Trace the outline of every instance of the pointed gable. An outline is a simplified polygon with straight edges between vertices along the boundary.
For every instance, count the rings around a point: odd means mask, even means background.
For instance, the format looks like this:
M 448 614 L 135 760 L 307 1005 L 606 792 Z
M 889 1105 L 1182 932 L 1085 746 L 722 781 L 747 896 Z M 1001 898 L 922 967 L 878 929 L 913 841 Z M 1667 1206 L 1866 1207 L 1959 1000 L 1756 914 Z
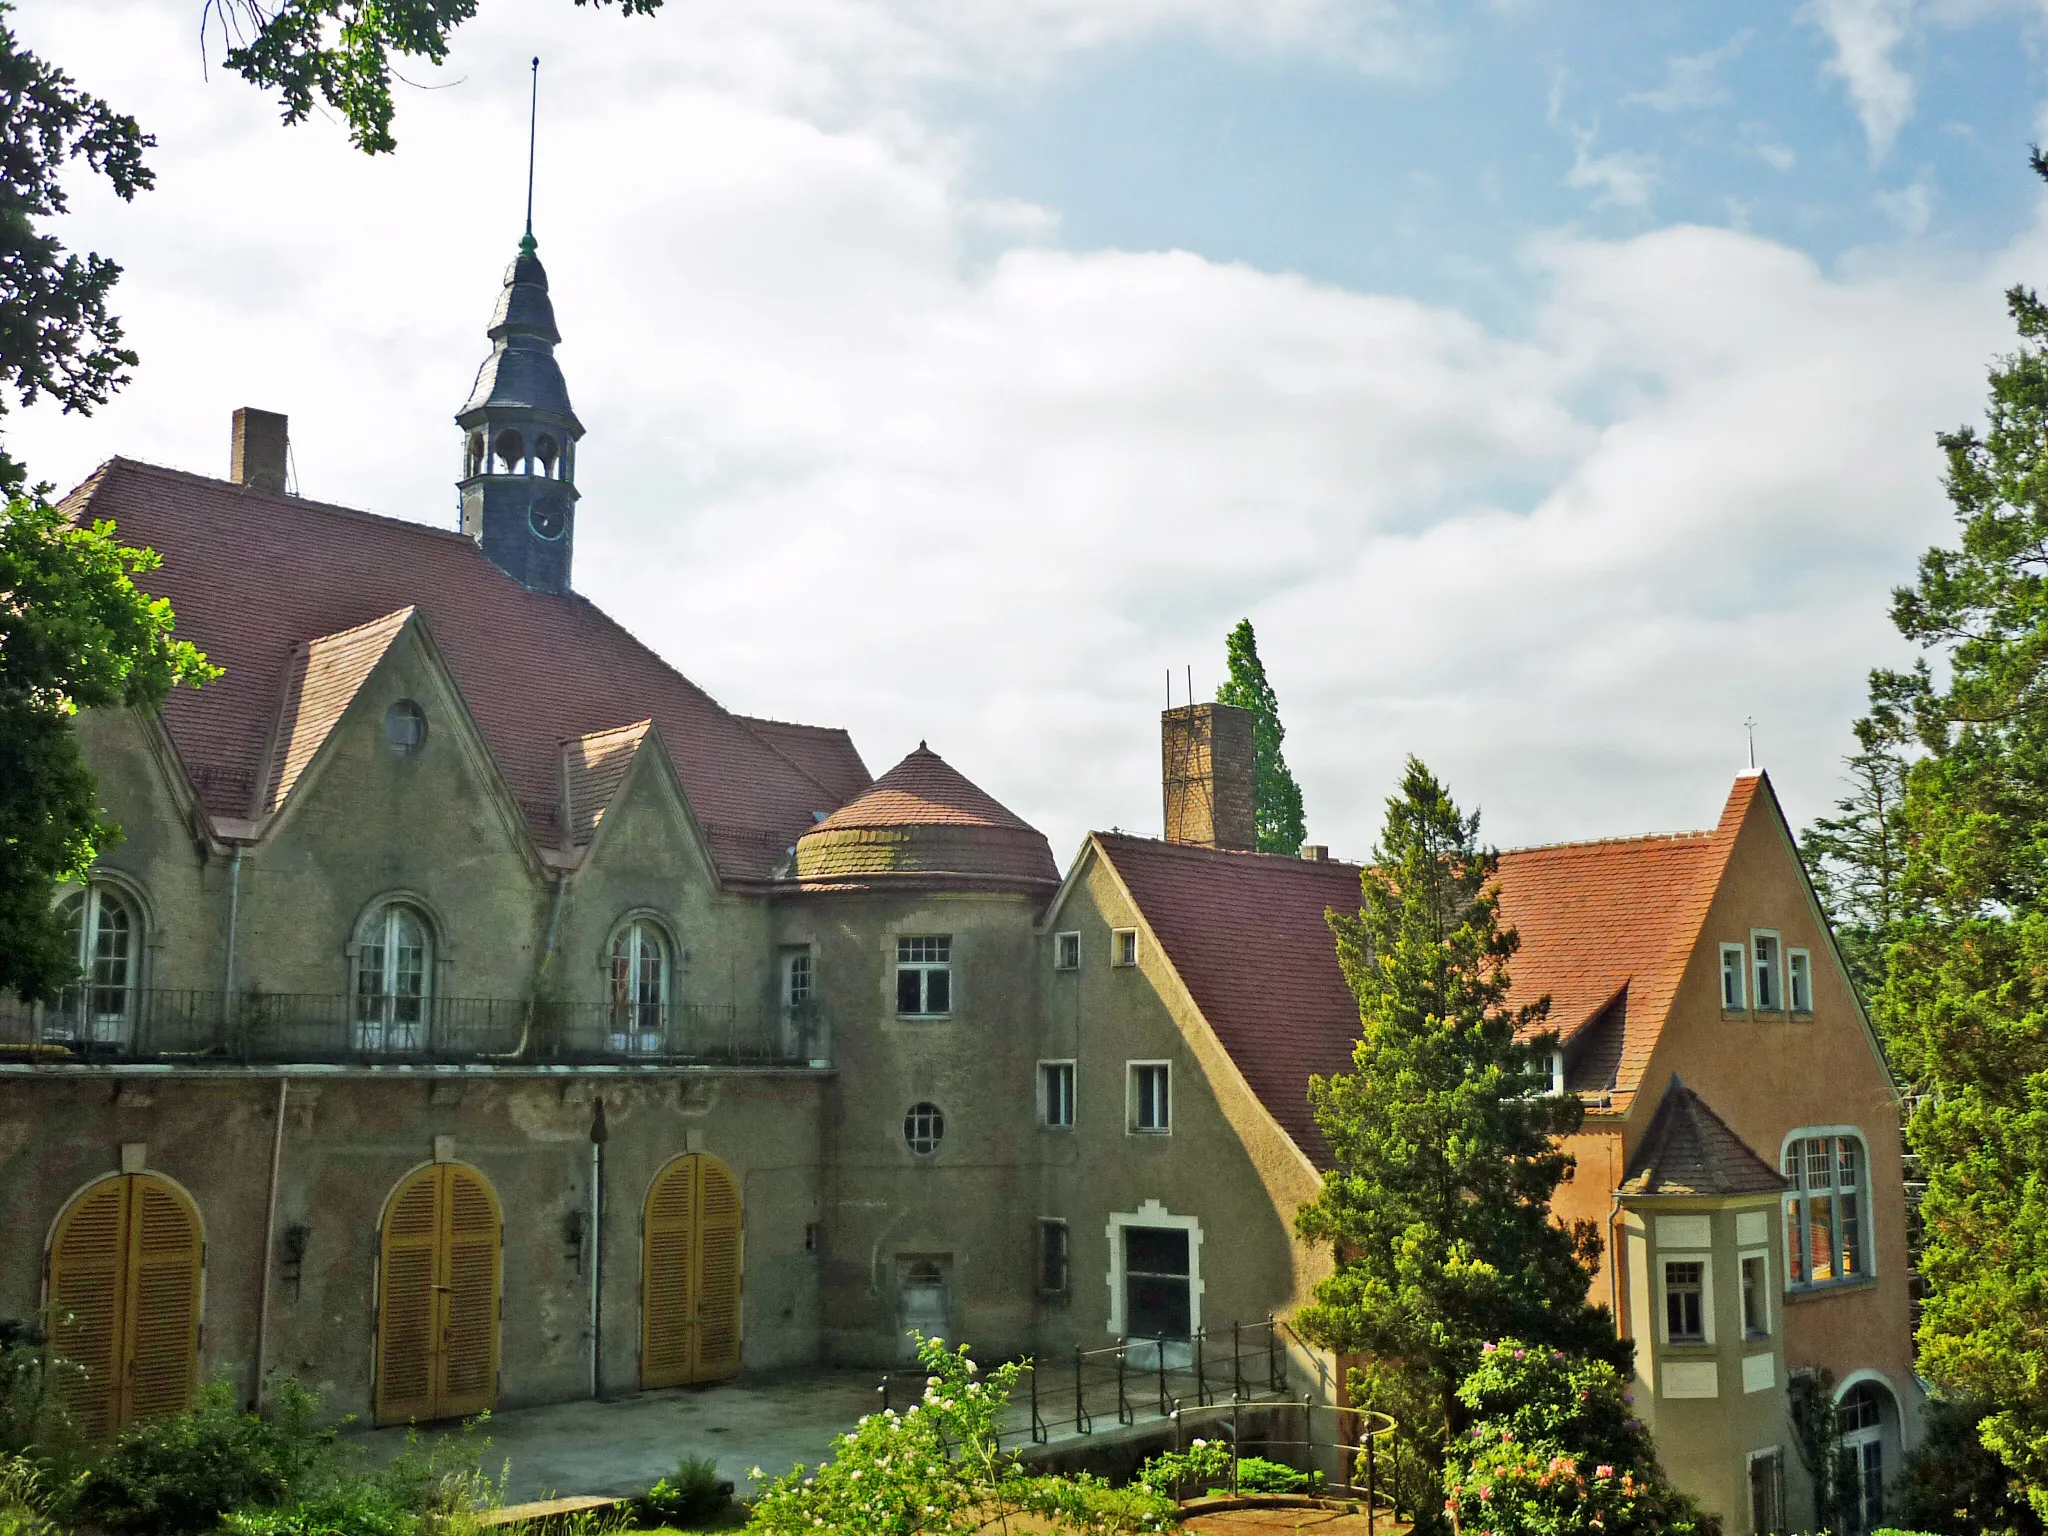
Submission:
M 1774 1194 L 1786 1189 L 1788 1181 L 1745 1143 L 1682 1079 L 1674 1074 L 1626 1169 L 1619 1194 L 1719 1197 L 1749 1194 Z
M 267 779 L 257 809 L 264 814 L 279 809 L 368 678 L 415 615 L 409 605 L 366 624 L 314 639 L 296 648 L 288 668 Z
M 563 800 L 566 831 L 573 845 L 589 844 L 600 821 L 615 800 L 637 754 L 653 727 L 649 718 L 610 730 L 590 733 L 563 744 Z

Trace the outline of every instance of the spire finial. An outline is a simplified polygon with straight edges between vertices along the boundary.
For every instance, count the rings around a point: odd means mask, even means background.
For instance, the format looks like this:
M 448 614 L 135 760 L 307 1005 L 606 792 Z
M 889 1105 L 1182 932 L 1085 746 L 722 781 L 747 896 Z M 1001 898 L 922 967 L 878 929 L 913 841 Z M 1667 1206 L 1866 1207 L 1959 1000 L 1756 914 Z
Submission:
M 537 131 L 537 91 L 539 58 L 535 55 L 531 61 L 532 79 L 529 132 L 529 167 L 525 229 L 520 250 L 530 253 L 537 247 L 533 234 L 532 221 L 536 137 Z

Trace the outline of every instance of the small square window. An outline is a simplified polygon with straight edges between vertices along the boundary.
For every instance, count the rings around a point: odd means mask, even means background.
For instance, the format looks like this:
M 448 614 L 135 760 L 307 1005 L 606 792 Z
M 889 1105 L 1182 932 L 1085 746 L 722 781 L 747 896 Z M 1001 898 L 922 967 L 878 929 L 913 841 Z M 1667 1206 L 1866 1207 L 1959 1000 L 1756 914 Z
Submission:
M 1809 1013 L 1813 1011 L 1812 988 L 1812 966 L 1810 953 L 1802 948 L 1787 951 L 1788 999 L 1790 1011 L 1794 1013 Z
M 1131 1130 L 1148 1134 L 1169 1134 L 1171 1130 L 1170 1067 L 1165 1063 L 1131 1063 L 1129 1067 L 1131 1099 Z
M 897 1014 L 903 1017 L 942 1017 L 951 1013 L 950 936 L 901 937 L 897 941 Z
M 1720 947 L 1722 1008 L 1727 1011 L 1742 1011 L 1747 1008 L 1745 978 L 1746 950 L 1744 945 L 1723 943 Z
M 1136 929 L 1118 929 L 1112 931 L 1112 965 L 1119 967 L 1131 967 L 1138 963 L 1138 935 Z
M 1055 969 L 1063 971 L 1072 971 L 1079 969 L 1081 958 L 1081 934 L 1077 932 L 1063 932 L 1055 935 Z
M 1745 1337 L 1752 1340 L 1767 1338 L 1770 1333 L 1769 1316 L 1768 1265 L 1766 1255 L 1754 1254 L 1741 1258 L 1741 1290 L 1743 1321 Z
M 1697 1344 L 1707 1342 L 1705 1327 L 1705 1263 L 1701 1260 L 1667 1260 L 1664 1264 L 1666 1319 L 1666 1342 L 1674 1344 Z
M 1047 1296 L 1065 1296 L 1069 1289 L 1069 1225 L 1064 1219 L 1042 1219 L 1039 1223 L 1038 1284 L 1040 1293 Z
M 1773 932 L 1759 931 L 1752 934 L 1754 961 L 1754 988 L 1755 1008 L 1759 1011 L 1780 1011 L 1783 1007 L 1780 973 L 1780 948 L 1778 936 Z
M 1075 1122 L 1075 1063 L 1071 1061 L 1045 1061 L 1039 1063 L 1039 1102 L 1040 1124 L 1048 1128 L 1071 1128 Z

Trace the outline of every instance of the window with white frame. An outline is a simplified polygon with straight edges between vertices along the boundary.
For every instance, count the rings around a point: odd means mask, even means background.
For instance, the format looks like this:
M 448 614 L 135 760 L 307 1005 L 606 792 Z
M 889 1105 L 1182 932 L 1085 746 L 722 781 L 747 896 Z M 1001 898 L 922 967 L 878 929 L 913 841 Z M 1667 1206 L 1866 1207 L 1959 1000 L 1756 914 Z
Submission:
M 898 937 L 897 944 L 897 1015 L 904 1017 L 941 1017 L 950 1014 L 952 1005 L 950 936 Z
M 1081 935 L 1078 931 L 1060 932 L 1055 935 L 1055 969 L 1063 971 L 1079 970 L 1081 958 Z
M 1170 1065 L 1163 1062 L 1134 1062 L 1129 1064 L 1130 1128 L 1135 1133 L 1166 1134 L 1171 1132 L 1171 1106 Z
M 1813 983 L 1811 952 L 1803 949 L 1787 950 L 1787 999 L 1789 1011 L 1796 1014 L 1809 1013 L 1813 1011 Z
M 1069 1059 L 1039 1062 L 1039 1121 L 1045 1128 L 1070 1129 L 1075 1123 L 1075 1063 Z
M 1117 967 L 1131 967 L 1136 965 L 1138 960 L 1138 934 L 1136 929 L 1115 929 L 1111 934 L 1112 964 Z
M 660 1054 L 664 1050 L 671 979 L 669 946 L 661 930 L 648 918 L 635 918 L 621 925 L 614 935 L 609 951 L 610 974 L 608 1048 L 617 1053 Z
M 1677 1345 L 1711 1344 L 1710 1323 L 1709 1262 L 1706 1255 L 1687 1255 L 1682 1257 L 1667 1257 L 1663 1261 L 1665 1343 Z
M 1065 1297 L 1069 1290 L 1069 1226 L 1064 1219 L 1046 1218 L 1039 1221 L 1038 1289 L 1042 1295 Z
M 433 939 L 423 913 L 405 902 L 392 901 L 375 908 L 360 925 L 353 968 L 354 1048 L 374 1052 L 408 1052 L 426 1049 L 428 1012 L 432 988 Z
M 1744 1335 L 1748 1340 L 1758 1340 L 1770 1337 L 1770 1302 L 1767 1254 L 1758 1252 L 1743 1254 L 1740 1258 L 1741 1306 Z
M 1780 1536 L 1787 1528 L 1784 1511 L 1783 1453 L 1779 1447 L 1749 1453 L 1749 1485 L 1753 1532 L 1758 1536 Z
M 1562 1046 L 1555 1046 L 1549 1050 L 1544 1064 L 1546 1073 L 1546 1093 L 1551 1096 L 1560 1096 L 1565 1092 L 1566 1076 L 1566 1055 Z
M 1123 1243 L 1124 1317 L 1126 1337 L 1151 1340 L 1186 1339 L 1192 1335 L 1191 1235 L 1187 1228 L 1126 1225 L 1121 1228 Z
M 1781 1167 L 1794 1185 L 1784 1198 L 1788 1285 L 1815 1286 L 1862 1280 L 1870 1273 L 1864 1190 L 1865 1150 L 1861 1135 L 1849 1129 L 1795 1136 L 1787 1142 Z
M 64 899 L 58 915 L 68 928 L 78 983 L 61 999 L 66 1018 L 48 1033 L 55 1034 L 67 1028 L 74 1039 L 102 1043 L 126 1041 L 133 1017 L 141 947 L 140 922 L 133 905 L 122 892 L 96 880 Z
M 1849 1387 L 1836 1406 L 1841 1435 L 1838 1445 L 1842 1487 L 1851 1492 L 1844 1524 L 1846 1536 L 1865 1536 L 1885 1524 L 1884 1413 L 1879 1387 L 1867 1380 Z
M 1728 1011 L 1743 1011 L 1747 1007 L 1745 982 L 1746 948 L 1740 944 L 1723 943 L 1720 947 L 1722 1008 Z
M 1783 1009 L 1782 984 L 1780 973 L 1780 945 L 1778 935 L 1774 932 L 1759 930 L 1752 933 L 1753 971 L 1755 1008 L 1759 1011 L 1779 1011 Z

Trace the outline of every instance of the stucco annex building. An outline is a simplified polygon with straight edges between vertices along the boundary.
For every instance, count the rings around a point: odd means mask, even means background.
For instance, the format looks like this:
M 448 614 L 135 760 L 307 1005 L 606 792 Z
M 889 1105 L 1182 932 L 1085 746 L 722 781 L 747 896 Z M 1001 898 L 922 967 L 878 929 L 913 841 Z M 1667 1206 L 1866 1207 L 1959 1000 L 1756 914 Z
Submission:
M 508 271 L 475 390 L 460 414 L 461 530 L 442 531 L 285 495 L 283 418 L 238 412 L 228 480 L 111 459 L 69 501 L 165 557 L 151 583 L 226 675 L 152 717 L 106 714 L 82 722 L 106 804 L 127 830 L 86 889 L 66 893 L 84 983 L 48 1005 L 0 1012 L 0 1319 L 44 1316 L 87 1373 L 79 1408 L 105 1427 L 178 1405 L 202 1375 L 227 1375 L 251 1395 L 284 1372 L 316 1384 L 334 1409 L 386 1422 L 687 1383 L 808 1362 L 893 1363 L 910 1327 L 971 1339 L 988 1356 L 1189 1336 L 1295 1307 L 1326 1262 L 1290 1237 L 1323 1153 L 1303 1100 L 1307 1075 L 1345 1068 L 1357 1025 L 1323 912 L 1357 903 L 1356 865 L 1251 853 L 1249 721 L 1214 705 L 1169 711 L 1161 724 L 1166 838 L 1092 835 L 1062 879 L 1046 839 L 924 746 L 874 780 L 846 734 L 726 710 L 572 590 L 579 423 L 563 384 L 545 275 L 529 241 Z M 1553 997 L 1557 1081 L 1592 1105 L 1563 1207 L 1602 1226 L 1609 1252 L 1595 1289 L 1638 1345 L 1638 1398 L 1674 1471 L 1742 1532 L 1799 1521 L 1805 1496 L 1785 1415 L 1790 1372 L 1825 1366 L 1839 1383 L 1870 1527 L 1914 1422 L 1898 1104 L 1763 776 L 1745 775 L 1710 832 L 1530 850 L 1503 857 L 1504 910 L 1524 936 L 1517 991 Z

